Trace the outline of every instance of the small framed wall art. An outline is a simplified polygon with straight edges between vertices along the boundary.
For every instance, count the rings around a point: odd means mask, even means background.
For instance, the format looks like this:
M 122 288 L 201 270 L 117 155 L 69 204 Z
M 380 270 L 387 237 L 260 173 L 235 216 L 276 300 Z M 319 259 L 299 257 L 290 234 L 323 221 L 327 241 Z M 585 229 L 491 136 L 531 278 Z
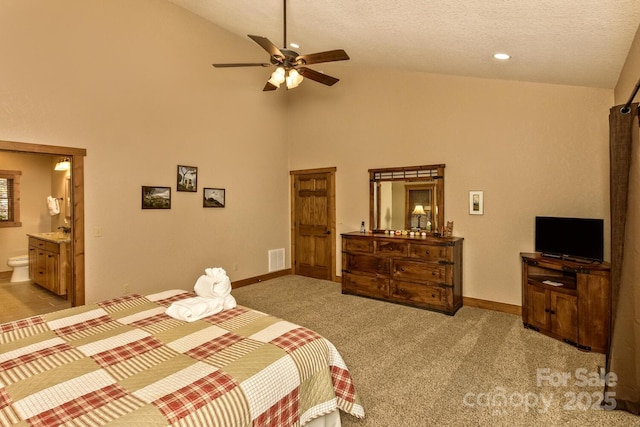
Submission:
M 225 189 L 217 188 L 203 188 L 203 208 L 225 208 Z
M 469 191 L 469 215 L 484 215 L 484 208 L 483 191 Z
M 177 191 L 182 192 L 197 192 L 197 167 L 189 166 L 177 165 Z
M 142 186 L 142 209 L 171 209 L 171 187 L 146 186 Z

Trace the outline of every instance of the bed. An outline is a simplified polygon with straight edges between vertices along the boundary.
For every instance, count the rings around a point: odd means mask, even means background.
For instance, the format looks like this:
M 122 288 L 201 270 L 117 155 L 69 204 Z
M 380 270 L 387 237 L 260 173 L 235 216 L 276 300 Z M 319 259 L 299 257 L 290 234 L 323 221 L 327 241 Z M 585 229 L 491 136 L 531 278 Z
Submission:
M 364 412 L 347 367 L 333 344 L 313 331 L 267 314 L 241 306 L 192 322 L 177 321 L 164 312 L 173 301 L 194 297 L 193 293 L 181 290 L 172 290 L 144 296 L 133 295 L 28 318 L 0 325 L 0 425 L 125 425 L 284 426 L 317 425 L 327 414 L 332 425 L 340 425 L 338 410 L 359 418 L 364 417 Z

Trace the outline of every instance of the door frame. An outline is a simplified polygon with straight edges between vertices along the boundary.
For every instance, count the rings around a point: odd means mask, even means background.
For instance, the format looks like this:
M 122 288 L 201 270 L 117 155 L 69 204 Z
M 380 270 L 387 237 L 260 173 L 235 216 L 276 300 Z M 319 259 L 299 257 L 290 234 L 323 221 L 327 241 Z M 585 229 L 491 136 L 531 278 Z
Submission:
M 331 275 L 331 280 L 335 282 L 337 277 L 336 272 L 336 214 L 335 191 L 335 174 L 338 167 L 329 167 L 325 168 L 321 168 L 301 170 L 296 170 L 290 171 L 290 185 L 291 227 L 291 272 L 296 275 L 296 248 L 295 244 L 297 236 L 296 233 L 296 202 L 295 179 L 296 175 L 302 175 L 324 173 L 329 174 L 329 178 L 330 184 L 328 190 L 328 220 L 330 232 L 332 237 L 330 246 L 331 250 L 331 263 L 330 267 Z
M 71 176 L 72 224 L 71 261 L 72 284 L 71 289 L 71 306 L 85 305 L 85 251 L 84 238 L 85 234 L 84 207 L 84 158 L 86 154 L 86 149 L 69 147 L 44 145 L 0 140 L 0 151 L 27 154 L 45 154 L 70 158 L 72 167 Z

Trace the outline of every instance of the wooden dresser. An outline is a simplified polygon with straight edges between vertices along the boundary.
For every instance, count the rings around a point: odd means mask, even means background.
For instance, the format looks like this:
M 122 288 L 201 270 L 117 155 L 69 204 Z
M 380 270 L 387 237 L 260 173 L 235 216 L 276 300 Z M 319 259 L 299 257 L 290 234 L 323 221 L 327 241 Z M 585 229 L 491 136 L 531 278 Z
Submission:
M 522 265 L 522 318 L 524 326 L 577 347 L 582 350 L 606 353 L 608 348 L 611 310 L 610 264 L 605 262 L 588 264 L 559 259 L 544 257 L 536 253 L 521 253 Z
M 462 250 L 463 238 L 453 237 L 445 238 L 430 236 L 402 236 L 353 232 L 342 234 L 342 293 L 369 297 L 441 312 L 452 315 L 462 306 Z

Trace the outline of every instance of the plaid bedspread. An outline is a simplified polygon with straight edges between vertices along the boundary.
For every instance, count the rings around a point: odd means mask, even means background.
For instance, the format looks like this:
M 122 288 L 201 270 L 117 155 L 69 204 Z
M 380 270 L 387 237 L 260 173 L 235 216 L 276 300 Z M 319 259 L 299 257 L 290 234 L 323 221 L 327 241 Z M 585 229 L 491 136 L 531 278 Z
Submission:
M 132 295 L 95 304 L 83 306 L 0 325 L 0 425 L 110 425 L 293 426 L 302 425 L 319 416 L 337 409 L 362 418 L 364 413 L 345 363 L 333 345 L 313 331 L 272 316 L 240 306 L 192 323 L 177 320 L 165 315 L 165 310 L 173 301 L 193 297 L 193 293 L 177 290 L 144 296 Z

